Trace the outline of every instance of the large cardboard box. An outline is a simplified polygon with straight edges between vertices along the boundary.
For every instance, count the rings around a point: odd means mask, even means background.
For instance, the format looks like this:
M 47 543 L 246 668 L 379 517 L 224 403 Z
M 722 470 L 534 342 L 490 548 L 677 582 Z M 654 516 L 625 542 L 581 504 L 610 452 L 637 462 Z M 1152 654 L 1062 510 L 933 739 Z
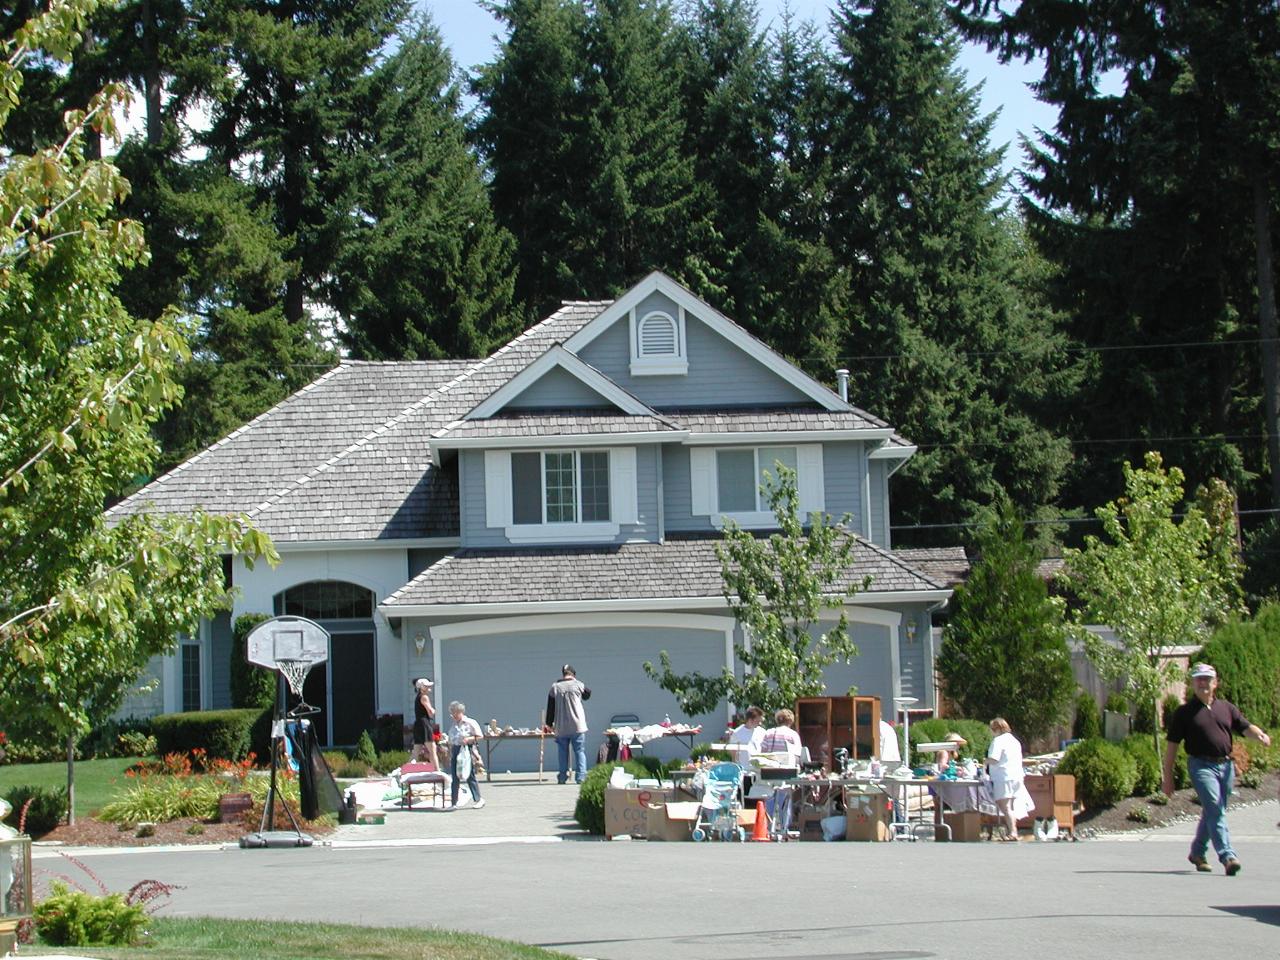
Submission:
M 891 839 L 890 821 L 891 815 L 891 807 L 886 797 L 880 793 L 862 794 L 849 792 L 846 796 L 846 840 L 883 842 Z
M 646 837 L 651 841 L 686 841 L 691 839 L 693 827 L 697 819 L 699 803 L 695 801 L 678 802 L 672 801 L 649 807 L 646 816 L 647 830 Z
M 651 807 L 665 804 L 673 798 L 671 791 L 651 788 L 621 788 L 605 787 L 605 834 L 607 838 L 624 835 L 642 838 L 646 837 L 648 817 Z
M 955 842 L 978 842 L 981 838 L 981 812 L 976 811 L 960 812 L 948 811 L 943 813 L 943 821 L 951 828 L 951 839 Z M 939 839 L 945 839 L 945 831 L 939 831 Z

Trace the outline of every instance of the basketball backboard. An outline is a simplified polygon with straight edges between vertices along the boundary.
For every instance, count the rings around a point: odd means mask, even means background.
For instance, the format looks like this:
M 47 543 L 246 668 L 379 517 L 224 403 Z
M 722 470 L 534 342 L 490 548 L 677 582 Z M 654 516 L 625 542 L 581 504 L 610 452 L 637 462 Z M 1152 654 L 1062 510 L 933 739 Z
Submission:
M 320 625 L 308 619 L 294 616 L 277 616 L 254 627 L 246 638 L 246 657 L 249 662 L 270 669 L 278 669 L 279 661 L 305 661 L 312 665 L 323 662 L 327 659 L 329 635 Z

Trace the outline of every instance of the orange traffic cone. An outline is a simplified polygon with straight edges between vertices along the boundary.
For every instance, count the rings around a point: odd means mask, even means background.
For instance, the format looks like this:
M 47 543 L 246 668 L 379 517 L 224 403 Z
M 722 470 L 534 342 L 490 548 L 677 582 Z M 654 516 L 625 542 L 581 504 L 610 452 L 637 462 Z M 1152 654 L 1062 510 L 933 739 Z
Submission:
M 757 800 L 756 813 L 755 821 L 751 838 L 752 842 L 771 842 L 768 832 L 768 817 L 765 808 L 765 802 L 762 800 Z

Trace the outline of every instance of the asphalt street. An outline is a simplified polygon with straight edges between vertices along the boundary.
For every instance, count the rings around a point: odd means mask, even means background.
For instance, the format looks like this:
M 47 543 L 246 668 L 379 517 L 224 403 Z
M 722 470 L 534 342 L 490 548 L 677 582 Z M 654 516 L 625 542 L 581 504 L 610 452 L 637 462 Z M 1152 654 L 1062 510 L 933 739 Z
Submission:
M 1137 839 L 1008 844 L 891 843 L 683 844 L 531 838 L 523 843 L 480 838 L 440 839 L 424 845 L 324 847 L 294 850 L 201 849 L 166 852 L 94 853 L 84 861 L 113 890 L 150 878 L 179 886 L 167 915 L 291 919 L 410 926 L 430 923 L 543 945 L 577 956 L 616 960 L 789 958 L 795 960 L 904 960 L 908 958 L 1077 957 L 1159 958 L 1213 955 L 1275 956 L 1280 938 L 1280 807 L 1273 803 L 1231 813 L 1244 870 L 1238 877 L 1195 873 L 1186 862 L 1186 826 Z M 74 874 L 76 869 L 43 851 L 36 868 Z

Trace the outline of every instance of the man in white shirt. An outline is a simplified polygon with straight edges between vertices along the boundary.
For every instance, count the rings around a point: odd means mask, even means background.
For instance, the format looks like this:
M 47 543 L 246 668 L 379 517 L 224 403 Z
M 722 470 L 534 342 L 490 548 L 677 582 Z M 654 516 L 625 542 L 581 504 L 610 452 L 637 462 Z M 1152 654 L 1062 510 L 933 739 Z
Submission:
M 752 706 L 747 709 L 744 722 L 733 731 L 729 739 L 730 753 L 736 763 L 745 770 L 749 770 L 751 754 L 759 753 L 764 736 L 764 731 L 760 725 L 765 713 L 760 707 Z

